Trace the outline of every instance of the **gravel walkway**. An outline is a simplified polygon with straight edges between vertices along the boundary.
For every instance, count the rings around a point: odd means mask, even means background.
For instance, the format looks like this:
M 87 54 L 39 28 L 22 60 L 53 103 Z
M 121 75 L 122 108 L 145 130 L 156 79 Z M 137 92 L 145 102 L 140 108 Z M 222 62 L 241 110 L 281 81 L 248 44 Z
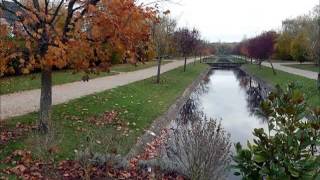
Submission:
M 285 62 L 275 61 L 277 62 L 272 61 L 275 69 L 283 71 L 289 73 L 305 77 L 310 79 L 317 80 L 318 74 L 319 73 L 311 71 L 299 69 L 291 67 L 286 66 L 289 65 L 300 64 L 296 62 L 288 62 L 290 61 Z M 271 69 L 271 65 L 269 62 L 265 62 L 265 61 L 261 64 L 266 67 L 270 67 Z M 313 63 L 307 62 L 301 63 L 303 64 L 311 64 Z M 236 57 L 244 59 L 244 58 L 240 56 L 236 56 Z M 250 63 L 250 59 L 246 59 L 249 63 Z
M 305 77 L 311 79 L 317 80 L 318 74 L 318 73 L 311 71 L 299 69 L 291 67 L 285 66 L 287 65 L 298 64 L 296 63 L 273 63 L 274 68 L 278 70 L 279 70 L 293 74 Z M 262 65 L 267 67 L 271 67 L 271 64 L 268 62 L 263 62 Z M 303 63 L 306 64 L 310 64 L 308 63 Z
M 99 78 L 91 80 L 88 82 L 82 82 L 82 81 L 60 85 L 53 87 L 53 105 L 55 105 L 67 102 L 71 100 L 110 89 L 125 85 L 155 76 L 157 71 L 157 66 L 145 69 L 132 72 L 125 73 L 121 73 L 117 75 Z M 40 88 L 35 90 L 26 91 L 5 95 L 0 95 L 0 120 L 22 115 L 39 110 Z M 172 70 L 183 65 L 184 61 L 178 61 L 178 60 L 168 64 L 162 65 L 161 72 L 162 73 Z M 188 64 L 194 61 L 189 59 Z

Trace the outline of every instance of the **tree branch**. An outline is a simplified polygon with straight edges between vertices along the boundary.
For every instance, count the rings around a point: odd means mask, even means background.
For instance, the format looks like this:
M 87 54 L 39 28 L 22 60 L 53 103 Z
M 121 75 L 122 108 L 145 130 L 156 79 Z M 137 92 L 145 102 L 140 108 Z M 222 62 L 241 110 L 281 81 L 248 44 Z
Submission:
M 33 0 L 34 9 L 35 7 L 38 11 L 39 13 L 40 11 L 40 5 L 38 0 Z
M 49 0 L 45 0 L 45 14 L 48 15 L 48 12 Z
M 67 34 L 70 30 L 70 28 L 68 27 L 70 24 L 72 20 L 73 14 L 74 13 L 73 9 L 76 2 L 76 0 L 70 0 L 69 5 L 68 3 L 67 16 L 64 24 L 63 33 L 62 41 L 65 42 L 67 41 Z
M 80 8 L 75 8 L 74 10 L 74 7 L 76 0 L 72 0 L 69 2 L 68 9 L 68 14 L 64 25 L 63 36 L 63 40 L 64 42 L 67 41 L 67 33 L 70 32 L 71 28 L 69 28 L 69 26 L 71 23 L 73 16 L 74 12 L 79 9 L 82 9 Z M 87 13 L 89 5 L 97 5 L 98 2 L 100 2 L 100 0 L 90 0 L 86 7 L 84 7 L 84 8 L 80 14 L 80 16 L 74 20 L 74 24 L 75 23 L 82 17 Z
M 33 39 L 37 40 L 37 38 L 33 36 L 33 35 L 23 23 L 21 23 L 26 33 Z
M 61 0 L 58 6 L 55 11 L 55 13 L 54 13 L 52 18 L 49 24 L 52 24 L 55 20 L 56 19 L 61 8 L 64 2 L 64 0 Z

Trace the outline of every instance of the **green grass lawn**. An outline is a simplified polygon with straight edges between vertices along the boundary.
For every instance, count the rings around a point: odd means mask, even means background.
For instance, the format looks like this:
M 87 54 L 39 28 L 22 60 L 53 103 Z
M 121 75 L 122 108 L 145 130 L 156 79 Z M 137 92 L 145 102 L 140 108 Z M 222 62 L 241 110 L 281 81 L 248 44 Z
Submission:
M 279 84 L 283 87 L 290 82 L 295 82 L 302 86 L 302 90 L 305 94 L 307 99 L 308 104 L 312 106 L 319 106 L 320 104 L 320 93 L 317 89 L 317 84 L 316 80 L 312 80 L 301 76 L 295 75 L 281 71 L 276 70 L 277 74 L 278 75 L 273 75 L 272 69 L 267 67 L 262 67 L 262 69 L 261 69 L 256 65 L 255 65 L 248 64 L 243 66 L 244 69 L 258 77 L 273 85 Z
M 5 94 L 13 93 L 15 92 L 27 90 L 37 89 L 41 87 L 41 80 L 40 82 L 41 77 L 40 73 L 36 73 L 34 74 L 19 76 L 0 78 L 0 95 Z M 151 67 L 157 65 L 157 61 L 150 61 L 152 62 L 147 62 L 144 64 L 140 63 L 136 66 L 130 64 L 126 64 L 116 65 L 111 68 L 112 73 L 103 72 L 96 74 L 90 75 L 91 80 L 92 79 L 100 77 L 108 76 L 116 74 L 118 72 L 129 72 L 142 69 Z M 53 85 L 57 85 L 79 81 L 80 81 L 85 74 L 85 73 L 81 72 L 73 74 L 71 70 L 60 70 L 62 71 L 57 71 L 53 73 Z M 162 63 L 164 64 L 169 62 L 171 61 L 166 61 Z
M 107 152 L 114 152 L 122 154 L 128 153 L 132 146 L 136 143 L 137 137 L 141 136 L 154 120 L 166 111 L 184 91 L 188 85 L 206 69 L 206 65 L 197 63 L 197 65 L 188 65 L 187 72 L 183 72 L 183 67 L 164 73 L 161 77 L 161 84 L 154 84 L 154 78 L 148 79 L 117 88 L 71 101 L 65 104 L 57 105 L 53 107 L 53 112 L 52 116 L 54 131 L 48 134 L 51 136 L 39 135 L 35 133 L 31 133 L 24 137 L 5 145 L 0 145 L 0 159 L 4 158 L 16 149 L 26 149 L 31 151 L 38 157 L 42 159 L 52 159 L 56 160 L 75 159 L 75 151 L 82 150 L 89 146 L 96 152 L 104 153 Z M 15 118 L 5 120 L 3 125 L 0 124 L 0 130 L 15 128 L 17 123 L 30 124 L 36 124 L 38 113 L 30 113 L 30 114 Z M 121 123 L 118 122 L 111 125 L 97 125 L 89 122 L 89 119 L 102 117 L 105 112 L 109 112 L 114 110 L 119 113 L 118 117 Z M 56 145 L 58 151 L 54 154 L 48 154 L 46 150 L 49 147 L 47 142 L 52 145 Z M 7 164 L 0 164 L 0 169 L 7 166 Z
M 292 65 L 286 65 L 286 66 L 295 68 L 305 70 L 317 72 L 319 72 L 319 66 L 317 66 L 314 64 L 296 64 Z

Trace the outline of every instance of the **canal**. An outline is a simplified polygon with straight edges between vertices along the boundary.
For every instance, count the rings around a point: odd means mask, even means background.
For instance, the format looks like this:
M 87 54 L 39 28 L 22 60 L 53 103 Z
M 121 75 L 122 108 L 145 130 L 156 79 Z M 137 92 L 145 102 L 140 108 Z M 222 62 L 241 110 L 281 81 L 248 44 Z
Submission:
M 191 99 L 193 99 L 197 105 L 199 111 L 203 112 L 207 117 L 221 121 L 223 127 L 231 136 L 231 141 L 235 143 L 237 142 L 241 142 L 241 144 L 246 144 L 247 140 L 252 140 L 253 136 L 252 133 L 255 128 L 267 128 L 263 118 L 257 114 L 260 102 L 268 95 L 268 90 L 266 89 L 241 70 L 235 69 L 233 70 L 212 70 L 205 79 L 199 86 L 197 90 L 191 95 Z
M 237 69 L 230 70 L 212 69 L 191 95 L 189 99 L 182 109 L 178 118 L 178 124 L 181 119 L 188 121 L 188 117 L 180 117 L 197 112 L 201 112 L 207 119 L 214 119 L 221 122 L 222 127 L 230 136 L 230 140 L 232 144 L 231 150 L 233 154 L 235 150 L 233 144 L 239 142 L 244 146 L 246 146 L 248 140 L 252 142 L 253 138 L 253 134 L 252 133 L 255 128 L 267 128 L 264 118 L 258 114 L 260 102 L 267 97 L 269 91 L 251 77 L 247 75 L 244 71 Z M 233 175 L 232 169 L 228 174 L 228 179 L 233 180 L 242 179 Z M 177 127 L 176 123 L 172 125 L 173 129 Z

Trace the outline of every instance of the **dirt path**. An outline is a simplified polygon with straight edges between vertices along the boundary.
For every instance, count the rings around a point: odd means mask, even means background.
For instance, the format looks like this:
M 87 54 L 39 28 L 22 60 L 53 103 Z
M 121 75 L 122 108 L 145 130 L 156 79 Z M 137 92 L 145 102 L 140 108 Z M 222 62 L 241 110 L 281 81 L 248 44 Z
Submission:
M 69 101 L 75 99 L 88 95 L 104 91 L 110 89 L 125 85 L 155 76 L 157 71 L 157 66 L 145 69 L 132 72 L 118 74 L 118 75 L 111 76 L 94 79 L 87 82 L 75 82 L 61 85 L 53 86 L 53 105 L 64 103 Z M 0 95 L 0 120 L 22 115 L 39 110 L 40 88 L 35 90 L 26 91 L 5 95 Z M 179 60 L 163 65 L 161 69 L 161 73 L 167 72 L 183 65 L 184 61 L 177 61 Z M 193 62 L 193 59 L 189 59 L 188 62 L 189 63 Z

